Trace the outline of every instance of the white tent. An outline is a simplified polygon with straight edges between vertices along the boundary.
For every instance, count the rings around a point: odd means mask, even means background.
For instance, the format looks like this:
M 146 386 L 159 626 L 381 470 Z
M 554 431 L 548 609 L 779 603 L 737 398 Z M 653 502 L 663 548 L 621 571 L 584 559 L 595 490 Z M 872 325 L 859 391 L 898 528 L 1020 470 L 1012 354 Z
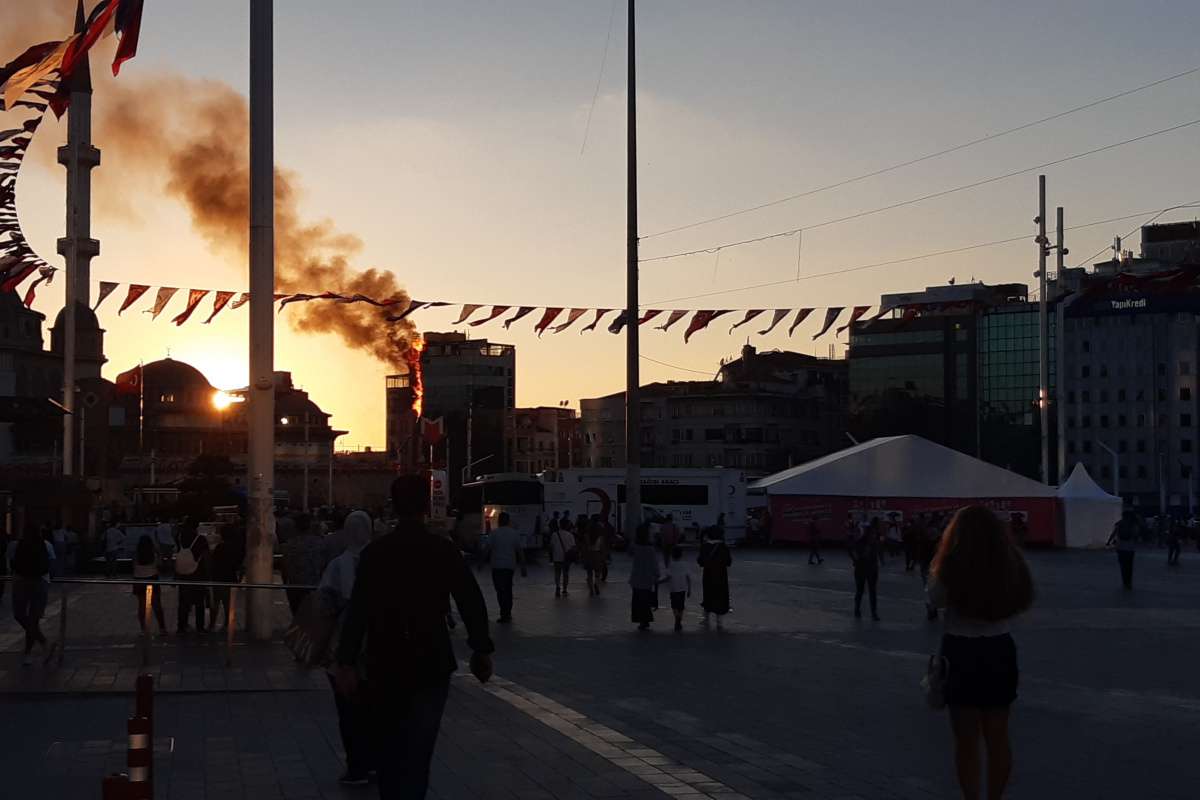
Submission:
M 760 479 L 750 488 L 761 488 L 769 495 L 806 495 L 913 498 L 1052 498 L 1058 496 L 1055 489 L 1015 473 L 915 435 L 903 435 L 877 438 Z
M 1104 491 L 1091 477 L 1080 462 L 1075 467 L 1068 479 L 1059 487 L 1058 494 L 1062 502 L 1065 520 L 1065 546 L 1079 548 L 1104 546 L 1115 524 L 1121 517 L 1123 504 L 1121 499 Z

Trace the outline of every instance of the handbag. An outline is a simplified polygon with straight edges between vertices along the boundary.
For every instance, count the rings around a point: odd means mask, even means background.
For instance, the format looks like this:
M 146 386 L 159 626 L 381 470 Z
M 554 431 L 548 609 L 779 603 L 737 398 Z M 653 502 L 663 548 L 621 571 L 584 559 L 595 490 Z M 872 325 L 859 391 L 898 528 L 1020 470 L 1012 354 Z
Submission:
M 579 557 L 579 551 L 577 545 L 574 545 L 570 548 L 565 548 L 563 541 L 561 537 L 561 532 L 556 531 L 556 536 L 558 540 L 560 548 L 563 550 L 564 562 L 568 564 L 572 564 L 578 561 Z
M 928 659 L 925 674 L 920 683 L 928 706 L 933 710 L 943 710 L 946 706 L 945 691 L 950 667 L 947 659 L 939 654 L 931 654 Z
M 284 634 L 284 643 L 298 663 L 308 667 L 321 666 L 331 662 L 333 645 L 341 611 L 336 593 L 326 589 L 310 592 L 303 602 L 293 622 Z

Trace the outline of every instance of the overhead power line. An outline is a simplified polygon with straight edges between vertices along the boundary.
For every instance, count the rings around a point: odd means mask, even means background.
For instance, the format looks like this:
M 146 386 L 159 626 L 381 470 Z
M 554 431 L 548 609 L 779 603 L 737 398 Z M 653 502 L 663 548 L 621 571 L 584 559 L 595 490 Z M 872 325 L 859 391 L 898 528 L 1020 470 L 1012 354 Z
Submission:
M 1051 167 L 1200 124 L 1200 118 L 1096 148 L 1036 165 L 872 209 L 753 238 L 714 245 L 709 247 L 640 259 L 644 263 L 667 260 L 701 254 L 710 254 L 721 250 L 794 235 L 800 232 L 835 225 L 935 199 Z
M 1035 120 L 995 133 L 987 135 L 931 153 L 877 169 L 873 171 L 746 208 L 663 230 L 640 237 L 644 240 L 698 227 L 750 213 L 848 185 L 946 155 L 1021 131 L 1149 89 L 1174 80 L 1200 72 L 1200 66 L 1176 74 Z
M 786 279 L 685 296 L 646 302 L 646 307 L 652 307 L 668 303 L 712 297 L 757 289 L 781 286 L 814 279 L 834 276 L 959 253 L 1022 241 L 1033 242 L 1035 234 L 1031 233 L 1017 236 L 935 251 L 913 256 L 859 265 Z M 1106 219 L 1069 226 L 1064 230 L 1070 231 L 1138 218 L 1153 214 L 1151 221 L 1170 211 L 1200 206 L 1200 200 L 1189 203 L 1176 205 L 1154 211 L 1143 211 Z
M 642 359 L 662 366 L 681 371 L 686 372 L 703 375 L 711 379 L 713 376 L 713 371 L 703 371 L 680 366 L 657 360 L 643 354 L 639 354 Z

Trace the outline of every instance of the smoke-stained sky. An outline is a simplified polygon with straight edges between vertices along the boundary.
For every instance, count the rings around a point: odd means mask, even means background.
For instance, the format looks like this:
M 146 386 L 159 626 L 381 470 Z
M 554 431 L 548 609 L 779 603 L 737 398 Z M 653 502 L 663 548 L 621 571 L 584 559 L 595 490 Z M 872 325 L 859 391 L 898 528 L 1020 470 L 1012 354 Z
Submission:
M 612 7 L 607 0 L 393 2 L 276 0 L 276 153 L 279 166 L 296 177 L 296 211 L 306 223 L 326 220 L 361 243 L 348 266 L 387 268 L 416 297 L 519 304 L 621 305 L 624 263 L 624 8 L 620 4 L 585 152 L 580 151 Z M 643 0 L 639 9 L 641 223 L 644 234 L 788 195 L 971 139 L 1200 65 L 1193 39 L 1200 9 L 1188 2 L 1008 4 L 744 2 Z M 1200 76 L 1192 76 L 1021 133 L 863 182 L 712 225 L 642 241 L 643 256 L 700 248 L 839 217 L 1061 157 L 1200 117 Z M 95 175 L 98 202 L 92 229 L 103 245 L 92 278 L 184 286 L 245 288 L 245 265 L 195 227 L 186 205 L 156 176 L 135 168 L 130 148 L 97 139 L 106 159 Z M 1031 233 L 1037 177 L 1032 175 L 806 234 L 799 260 L 802 275 Z M 1069 225 L 1200 199 L 1196 127 L 1048 170 L 1050 205 L 1065 205 Z M 247 3 L 243 0 L 148 0 L 140 55 L 123 69 L 122 83 L 178 77 L 223 82 L 244 93 L 247 67 Z M 677 305 L 737 307 L 868 303 L 884 292 L 968 279 L 1031 281 L 1037 254 L 1032 241 Z M 334 336 L 300 334 L 280 319 L 277 358 L 349 434 L 342 444 L 381 445 L 383 437 L 383 365 Z M 604 332 L 534 338 L 529 316 L 508 332 L 496 324 L 471 331 L 519 346 L 518 403 L 549 404 L 620 390 L 623 380 L 623 341 Z M 129 311 L 118 320 L 112 298 L 100 314 L 108 333 L 109 375 L 167 353 L 198 365 L 221 387 L 245 384 L 245 309 L 203 326 L 204 307 L 183 329 Z M 796 241 L 783 239 L 721 253 L 643 265 L 642 297 L 652 302 L 796 276 Z M 19 188 L 23 223 L 38 251 L 55 263 L 53 240 L 63 232 L 62 173 L 49 154 L 66 133 L 47 124 Z M 683 346 L 680 332 L 644 334 L 643 353 L 657 360 L 709 374 L 744 342 L 718 323 Z M 49 39 L 69 29 L 72 2 L 48 0 L 0 7 L 0 46 L 11 52 L 18 21 Z M 1068 238 L 1073 264 L 1137 225 L 1132 221 L 1074 232 Z M 789 341 L 783 328 L 755 344 L 826 354 L 831 336 L 814 344 L 815 318 Z M 689 379 L 700 375 L 644 361 L 644 379 Z M 422 329 L 447 329 L 456 315 L 449 310 L 416 317 Z M 61 282 L 41 294 L 36 308 L 51 316 L 61 301 Z M 95 102 L 99 116 L 112 86 L 98 60 Z

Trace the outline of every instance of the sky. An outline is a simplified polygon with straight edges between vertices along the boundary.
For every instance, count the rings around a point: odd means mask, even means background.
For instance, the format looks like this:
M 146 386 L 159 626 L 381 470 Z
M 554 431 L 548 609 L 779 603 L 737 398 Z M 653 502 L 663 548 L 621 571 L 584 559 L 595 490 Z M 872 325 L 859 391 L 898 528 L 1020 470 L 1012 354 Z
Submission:
M 1200 118 L 1200 73 L 935 159 L 748 214 L 662 236 L 660 231 L 785 197 L 944 149 L 1200 66 L 1194 35 L 1200 8 L 1184 0 L 1132 4 L 1112 2 L 1009 3 L 644 0 L 638 5 L 639 203 L 642 258 L 700 249 L 820 223 L 1055 160 Z M 361 238 L 360 266 L 388 269 L 416 298 L 519 305 L 622 306 L 625 292 L 625 5 L 603 0 L 356 0 L 352 3 L 276 0 L 276 161 L 298 176 L 303 214 Z M 639 282 L 643 307 L 732 308 L 866 305 L 885 293 L 966 280 L 1033 283 L 1037 175 L 1031 173 L 848 222 L 710 254 L 643 263 Z M 187 212 L 162 186 L 131 178 L 119 162 L 106 159 L 94 174 L 93 234 L 102 244 L 91 274 L 97 280 L 243 290 L 247 267 L 193 231 Z M 1046 169 L 1049 207 L 1065 206 L 1068 226 L 1200 200 L 1200 124 Z M 225 82 L 244 93 L 249 69 L 246 0 L 147 0 L 140 51 L 118 80 L 131 82 L 174 75 Z M 277 317 L 276 363 L 347 431 L 342 447 L 383 446 L 385 365 L 327 335 L 292 331 L 286 310 Z M 517 345 L 517 405 L 557 405 L 624 389 L 624 338 L 601 331 L 535 337 L 536 313 L 507 331 L 498 323 L 469 330 L 471 335 Z M 115 314 L 122 289 L 98 312 L 106 334 L 107 376 L 167 355 L 196 365 L 222 389 L 246 385 L 246 308 L 179 328 L 141 313 Z M 720 320 L 684 345 L 682 323 L 666 333 L 642 327 L 642 381 L 705 379 L 748 341 L 759 348 L 842 355 L 846 339 L 811 339 L 820 323 L 816 314 L 789 339 L 784 325 L 765 338 Z M 34 248 L 52 264 L 63 227 L 64 174 L 51 154 L 65 139 L 65 126 L 46 124 L 17 186 L 22 222 Z M 1068 232 L 1069 266 L 1078 263 L 1145 221 L 1133 219 Z M 1027 241 L 824 277 L 807 276 L 1027 234 Z M 35 32 L 52 39 L 69 31 L 72 2 L 39 0 Z M 451 330 L 457 308 L 415 315 L 421 330 Z M 61 280 L 39 294 L 35 307 L 51 319 L 62 305 Z M 95 62 L 97 108 L 105 102 L 108 43 Z M 5 3 L 0 30 L 26 10 Z M 1168 212 L 1159 221 L 1193 218 L 1199 211 Z M 0 43 L 14 54 L 20 45 L 9 34 Z

